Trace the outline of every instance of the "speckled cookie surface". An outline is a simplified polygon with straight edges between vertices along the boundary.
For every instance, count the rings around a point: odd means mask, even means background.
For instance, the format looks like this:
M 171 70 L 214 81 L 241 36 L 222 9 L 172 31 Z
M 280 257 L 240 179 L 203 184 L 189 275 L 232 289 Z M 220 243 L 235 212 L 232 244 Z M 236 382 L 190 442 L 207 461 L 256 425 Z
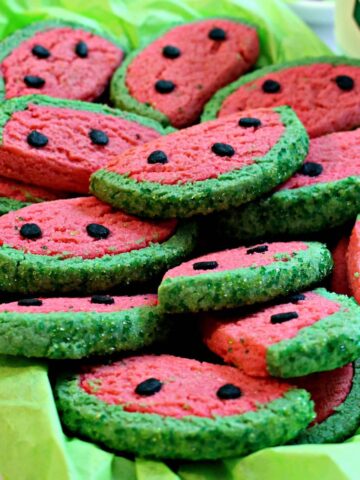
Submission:
M 98 366 L 60 378 L 56 388 L 57 402 L 63 424 L 74 432 L 101 443 L 114 450 L 131 452 L 141 456 L 184 459 L 215 459 L 244 454 L 285 441 L 307 426 L 314 417 L 313 406 L 308 393 L 303 390 L 293 389 L 288 384 L 271 379 L 251 379 L 235 368 L 218 365 L 167 355 L 147 355 L 138 357 L 131 357 L 106 366 Z
M 360 125 L 360 117 L 358 106 L 360 95 L 360 61 L 343 57 L 329 57 L 311 58 L 263 68 L 243 77 L 216 93 L 204 110 L 203 121 L 253 108 L 289 105 L 294 109 L 305 126 L 311 138 L 338 131 L 349 130 Z
M 0 305 L 0 350 L 1 354 L 31 357 L 41 357 L 55 359 L 77 359 L 97 355 L 108 355 L 119 352 L 137 350 L 165 338 L 169 330 L 168 323 L 157 307 L 157 296 L 153 294 L 146 295 L 126 296 L 95 295 L 91 297 L 73 298 L 60 297 L 56 298 L 28 298 L 15 302 Z
M 250 69 L 255 63 L 259 54 L 259 41 L 255 27 L 230 19 L 213 18 L 189 23 L 174 27 L 143 49 L 132 53 L 112 79 L 111 96 L 114 103 L 121 108 L 145 115 L 160 121 L 164 124 L 170 124 L 178 128 L 183 128 L 197 122 L 205 104 L 218 89 L 231 82 Z
M 168 132 L 156 122 L 101 105 L 69 100 L 54 99 L 46 96 L 36 96 L 32 95 L 7 101 L 0 106 L 0 170 L 4 176 L 44 187 L 72 192 L 88 193 L 90 174 L 102 167 L 114 156 L 132 147 L 146 143 Z
M 349 284 L 348 276 L 347 257 L 349 245 L 350 238 L 347 236 L 343 236 L 331 250 L 334 266 L 330 282 L 330 288 L 333 292 L 350 296 L 352 295 Z
M 91 178 L 91 190 L 98 198 L 126 211 L 142 216 L 170 218 L 175 217 L 188 217 L 197 214 L 205 214 L 249 201 L 272 188 L 286 179 L 300 167 L 307 153 L 308 143 L 306 132 L 292 110 L 287 107 L 281 107 L 277 109 L 266 109 L 249 111 L 242 117 L 237 115 L 194 126 L 155 140 L 145 145 L 131 149 L 115 158 L 103 169 L 97 171 Z
M 99 201 L 94 196 L 72 199 L 60 200 L 32 205 L 18 211 L 2 216 L 0 220 L 0 287 L 2 291 L 23 293 L 54 292 L 65 292 L 76 291 L 82 294 L 106 290 L 112 287 L 128 285 L 137 281 L 146 281 L 166 270 L 188 255 L 194 246 L 196 235 L 196 229 L 193 224 L 180 225 L 176 220 L 158 221 L 147 221 L 136 218 L 119 211 L 113 211 L 111 207 Z
M 1 43 L 0 54 L 0 69 L 1 73 L 0 88 L 0 96 L 10 98 L 33 94 L 40 94 L 63 98 L 92 101 L 100 97 L 108 86 L 111 77 L 124 58 L 124 53 L 115 38 L 102 31 L 97 31 L 86 26 L 59 20 L 51 20 L 33 24 L 17 31 Z
M 202 322 L 203 336 L 206 345 L 227 362 L 233 363 L 246 373 L 255 376 L 298 377 L 321 371 L 333 370 L 359 358 L 360 354 L 359 339 L 360 309 L 353 300 L 345 296 L 330 293 L 323 289 L 319 289 L 295 295 L 283 303 L 258 309 L 248 315 L 238 312 L 227 316 L 206 314 Z
M 337 443 L 344 441 L 356 432 L 360 421 L 360 413 L 358 406 L 360 399 L 360 364 L 357 360 L 355 363 L 346 365 L 346 366 L 332 371 L 319 373 L 305 377 L 296 379 L 294 383 L 297 387 L 306 389 L 310 394 L 315 404 L 316 418 L 309 427 L 296 438 L 294 443 L 304 444 Z
M 310 234 L 342 225 L 356 217 L 360 207 L 360 164 L 358 151 L 360 138 L 360 129 L 349 132 L 340 132 L 327 135 L 311 140 L 309 154 L 300 170 L 272 194 L 238 209 L 233 209 L 213 219 L 210 223 L 213 229 L 218 230 L 220 235 L 235 241 L 245 241 L 266 240 L 277 237 Z
M 253 304 L 270 300 L 274 298 L 307 288 L 326 277 L 331 272 L 332 262 L 330 253 L 325 246 L 319 243 L 293 242 L 279 242 L 248 247 L 244 247 L 212 253 L 186 262 L 168 271 L 165 275 L 159 288 L 159 303 L 161 308 L 168 313 L 193 312 L 215 310 Z
M 348 280 L 350 291 L 358 303 L 360 302 L 360 217 L 358 216 L 350 237 L 347 254 L 346 261 L 347 259 L 347 270 Z

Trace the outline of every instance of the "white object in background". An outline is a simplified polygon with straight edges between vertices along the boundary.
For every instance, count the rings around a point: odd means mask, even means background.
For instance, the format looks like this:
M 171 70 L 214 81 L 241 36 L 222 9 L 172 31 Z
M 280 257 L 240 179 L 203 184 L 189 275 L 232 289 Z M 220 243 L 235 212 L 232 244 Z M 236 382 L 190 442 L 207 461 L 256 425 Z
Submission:
M 337 0 L 336 5 L 336 17 L 335 21 L 336 29 L 336 35 L 338 43 L 341 49 L 345 54 L 356 57 L 360 57 L 360 0 Z
M 289 4 L 292 10 L 302 18 L 332 50 L 336 52 L 337 50 L 334 32 L 335 5 L 333 0 L 326 0 L 322 1 L 318 0 L 300 0 Z M 345 0 L 338 0 L 341 3 Z

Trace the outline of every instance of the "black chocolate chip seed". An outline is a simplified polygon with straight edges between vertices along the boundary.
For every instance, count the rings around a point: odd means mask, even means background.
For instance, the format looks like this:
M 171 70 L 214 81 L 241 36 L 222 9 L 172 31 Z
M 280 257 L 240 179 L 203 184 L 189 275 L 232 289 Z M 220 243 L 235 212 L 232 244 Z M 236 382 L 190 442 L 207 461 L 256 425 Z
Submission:
M 250 117 L 244 117 L 239 119 L 239 126 L 243 127 L 244 128 L 248 128 L 253 127 L 257 128 L 261 126 L 261 122 L 259 119 Z
M 93 295 L 91 298 L 91 303 L 109 305 L 114 304 L 115 301 L 114 298 L 108 295 Z
M 298 318 L 298 316 L 297 312 L 284 312 L 286 313 L 281 313 L 272 315 L 271 318 L 271 323 L 274 324 L 279 324 Z
M 208 37 L 212 40 L 218 41 L 222 41 L 226 40 L 227 36 L 226 32 L 222 29 L 216 27 L 209 31 Z
M 236 399 L 241 397 L 242 393 L 240 388 L 232 384 L 226 384 L 224 385 L 218 389 L 217 394 L 218 398 L 225 400 L 232 399 Z
M 24 83 L 30 88 L 40 89 L 41 88 L 45 85 L 45 80 L 42 78 L 38 76 L 30 75 L 28 75 L 24 77 Z
M 20 230 L 20 234 L 23 238 L 32 239 L 37 239 L 41 237 L 42 236 L 42 232 L 40 228 L 37 224 L 33 223 L 26 223 L 21 226 Z
M 155 84 L 155 88 L 158 93 L 166 94 L 170 93 L 175 89 L 175 85 L 172 81 L 168 80 L 158 80 Z
M 150 378 L 138 384 L 135 389 L 135 393 L 142 396 L 149 396 L 153 395 L 161 390 L 162 386 L 162 384 L 158 379 L 154 378 Z
M 40 148 L 45 147 L 48 143 L 48 138 L 44 135 L 41 133 L 37 131 L 32 131 L 27 137 L 27 141 L 29 145 L 36 148 Z
M 298 302 L 306 299 L 306 296 L 303 294 L 293 294 L 295 295 L 288 296 L 285 300 L 285 302 L 290 303 L 296 303 Z
M 178 58 L 181 54 L 181 50 L 178 47 L 170 45 L 166 45 L 162 50 L 163 56 L 169 59 L 174 59 Z
M 281 84 L 276 81 L 269 79 L 263 83 L 262 88 L 265 93 L 278 93 L 281 89 Z
M 18 301 L 18 305 L 21 306 L 42 306 L 43 303 L 42 300 L 35 298 L 26 298 Z
M 168 161 L 167 155 L 163 151 L 159 150 L 155 150 L 149 155 L 147 159 L 147 163 L 152 164 L 160 163 L 161 164 L 166 164 Z
M 213 153 L 221 157 L 231 157 L 235 154 L 235 150 L 234 149 L 231 145 L 224 143 L 216 143 L 214 144 L 213 144 L 211 149 Z
M 217 268 L 218 267 L 218 263 L 215 261 L 205 261 L 201 262 L 197 262 L 193 264 L 193 269 L 196 270 L 212 270 Z
M 302 174 L 311 177 L 315 177 L 320 175 L 323 171 L 323 167 L 322 165 L 315 162 L 305 162 L 299 171 Z
M 89 136 L 93 144 L 101 146 L 104 146 L 108 144 L 109 143 L 109 139 L 105 132 L 96 129 L 92 129 L 89 133 Z
M 355 83 L 353 79 L 349 76 L 345 75 L 340 75 L 335 78 L 335 81 L 337 85 L 341 90 L 346 91 L 351 91 L 354 87 Z
M 50 57 L 50 51 L 41 45 L 35 45 L 31 50 L 33 55 L 40 59 L 45 59 Z
M 82 58 L 86 58 L 88 55 L 88 47 L 86 43 L 82 41 L 80 41 L 76 44 L 75 48 L 75 52 L 78 57 Z
M 254 247 L 247 250 L 246 253 L 247 255 L 251 255 L 257 253 L 264 253 L 268 251 L 268 246 L 266 245 L 262 245 L 260 246 Z
M 99 239 L 105 239 L 109 236 L 110 232 L 110 230 L 106 227 L 100 224 L 93 223 L 87 225 L 86 228 L 88 235 L 94 238 Z

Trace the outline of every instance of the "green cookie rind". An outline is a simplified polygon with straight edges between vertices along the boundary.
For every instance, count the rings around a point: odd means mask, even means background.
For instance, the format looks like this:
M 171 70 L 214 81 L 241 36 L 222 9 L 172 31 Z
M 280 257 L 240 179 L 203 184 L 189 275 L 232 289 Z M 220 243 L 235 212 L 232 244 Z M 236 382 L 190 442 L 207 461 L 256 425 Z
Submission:
M 194 312 L 231 308 L 263 302 L 304 289 L 318 282 L 330 274 L 333 263 L 331 254 L 325 246 L 316 242 L 309 243 L 307 250 L 300 250 L 296 252 L 296 256 L 292 257 L 287 253 L 282 256 L 286 261 L 280 260 L 265 266 L 241 268 L 217 272 L 213 271 L 193 276 L 183 276 L 167 278 L 161 283 L 158 291 L 159 305 L 164 312 L 171 313 Z M 216 252 L 213 258 L 216 259 Z M 277 256 L 281 257 L 280 252 Z
M 201 120 L 203 122 L 217 118 L 217 115 L 225 99 L 240 87 L 248 83 L 256 80 L 270 73 L 293 67 L 322 63 L 334 65 L 348 65 L 360 67 L 360 60 L 357 60 L 346 57 L 338 56 L 323 56 L 321 57 L 311 57 L 299 60 L 264 67 L 253 72 L 242 76 L 237 80 L 219 90 L 205 106 Z
M 126 84 L 126 80 L 127 70 L 133 59 L 141 53 L 153 42 L 167 33 L 174 28 L 185 23 L 174 23 L 163 31 L 160 35 L 148 41 L 143 47 L 131 52 L 126 58 L 126 59 L 117 70 L 112 78 L 110 89 L 110 98 L 116 107 L 142 115 L 155 120 L 165 126 L 170 126 L 171 123 L 168 117 L 160 111 L 154 108 L 150 104 L 140 102 L 131 95 Z M 245 24 L 251 26 L 256 29 L 256 26 L 245 20 L 239 18 L 219 17 L 215 17 L 219 19 L 228 19 L 235 22 Z M 192 22 L 186 22 L 186 24 L 199 22 L 199 19 Z
M 352 298 L 328 292 L 322 288 L 314 291 L 318 294 L 341 305 L 339 311 L 322 319 L 308 327 L 301 329 L 295 337 L 283 340 L 267 348 L 266 357 L 267 369 L 270 375 L 277 377 L 288 378 L 308 375 L 312 373 L 336 369 L 356 360 L 360 357 L 360 308 Z
M 253 164 L 238 170 L 234 170 L 220 175 L 216 178 L 182 184 L 168 185 L 147 181 L 139 182 L 126 176 L 100 169 L 91 176 L 90 183 L 90 191 L 103 201 L 132 214 L 154 218 L 189 217 L 198 214 L 208 214 L 216 210 L 224 210 L 245 203 L 270 190 L 290 177 L 301 165 L 308 151 L 309 141 L 305 129 L 292 109 L 288 107 L 278 107 L 273 110 L 279 113 L 286 128 L 285 132 L 278 141 L 264 157 L 256 158 Z
M 59 99 L 43 95 L 26 95 L 28 96 L 17 97 L 6 101 L 0 104 L 0 143 L 2 143 L 4 127 L 11 118 L 13 114 L 19 111 L 23 111 L 27 109 L 29 105 L 34 105 L 48 107 L 53 107 L 71 109 L 81 111 L 87 111 L 93 113 L 112 116 L 121 118 L 125 120 L 135 122 L 144 126 L 155 130 L 163 136 L 174 131 L 171 127 L 165 128 L 155 121 L 144 117 L 112 108 L 105 105 L 98 104 L 76 100 Z
M 345 441 L 355 433 L 360 423 L 360 409 L 358 408 L 360 401 L 360 361 L 358 360 L 353 364 L 354 373 L 351 390 L 343 403 L 336 407 L 334 413 L 322 422 L 311 427 L 303 432 L 291 443 L 302 444 L 338 443 Z
M 33 37 L 33 35 L 39 32 L 49 30 L 55 28 L 69 27 L 71 28 L 80 29 L 102 37 L 121 49 L 126 53 L 125 47 L 113 36 L 106 31 L 99 28 L 95 28 L 75 22 L 56 19 L 52 19 L 34 23 L 27 26 L 22 29 L 16 30 L 13 34 L 9 36 L 0 43 L 0 63 L 15 49 L 23 42 Z M 0 76 L 0 100 L 4 100 L 6 88 L 2 74 Z
M 239 242 L 253 242 L 260 239 L 269 239 L 278 238 L 285 235 L 289 237 L 299 235 L 316 233 L 329 228 L 340 226 L 356 217 L 360 209 L 360 177 L 352 176 L 337 181 L 320 183 L 294 189 L 281 190 L 267 197 L 257 200 L 237 209 L 232 209 L 220 215 L 215 215 L 209 220 L 212 230 L 222 239 Z
M 47 256 L 25 253 L 5 245 L 0 247 L 0 290 L 6 292 L 29 294 L 42 293 L 79 292 L 83 294 L 105 291 L 117 286 L 127 286 L 135 283 L 148 281 L 162 274 L 168 269 L 178 264 L 192 252 L 197 240 L 197 225 L 191 222 L 179 225 L 175 234 L 168 240 L 162 243 L 154 243 L 145 248 L 115 255 L 107 255 L 94 259 L 84 259 L 80 257 L 67 258 L 63 259 L 59 256 Z
M 196 460 L 217 459 L 246 454 L 263 448 L 282 444 L 294 437 L 314 419 L 313 403 L 305 390 L 290 390 L 281 398 L 260 406 L 258 411 L 235 416 L 209 418 L 190 416 L 179 419 L 152 414 L 131 413 L 124 411 L 121 406 L 107 404 L 94 396 L 88 394 L 79 387 L 77 374 L 70 374 L 59 379 L 56 386 L 55 393 L 58 408 L 64 425 L 75 434 L 79 434 L 100 443 L 113 450 L 131 452 L 144 457 L 168 458 Z
M 145 306 L 113 312 L 75 312 L 23 313 L 1 311 L 0 316 L 0 353 L 7 355 L 16 355 L 28 357 L 42 357 L 52 359 L 77 359 L 97 355 L 107 355 L 119 352 L 138 350 L 155 342 L 165 339 L 169 330 L 169 320 L 164 317 L 158 307 Z
M 0 215 L 3 215 L 12 211 L 18 210 L 22 208 L 31 204 L 31 203 L 22 202 L 11 198 L 5 197 L 0 197 Z

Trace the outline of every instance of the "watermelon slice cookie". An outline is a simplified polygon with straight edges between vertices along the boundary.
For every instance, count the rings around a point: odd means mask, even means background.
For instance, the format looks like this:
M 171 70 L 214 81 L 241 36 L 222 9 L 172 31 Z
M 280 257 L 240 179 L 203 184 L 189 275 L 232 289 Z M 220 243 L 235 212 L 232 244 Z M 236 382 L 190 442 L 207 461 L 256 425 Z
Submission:
M 310 393 L 315 404 L 316 418 L 309 427 L 296 438 L 295 443 L 315 444 L 322 443 L 336 443 L 344 441 L 355 433 L 360 422 L 360 411 L 358 407 L 360 400 L 360 361 L 356 362 L 332 371 L 317 373 L 294 380 L 294 384 L 298 387 L 306 390 Z
M 289 236 L 296 236 L 320 232 L 323 230 L 338 227 L 355 218 L 360 209 L 360 159 L 359 155 L 360 129 L 349 132 L 340 132 L 327 135 L 311 140 L 309 154 L 299 171 L 285 183 L 274 193 L 239 209 L 233 209 L 210 220 L 210 226 L 217 231 L 221 237 L 233 241 L 240 241 L 244 242 Z
M 114 159 L 103 169 L 98 170 L 91 178 L 91 191 L 100 199 L 128 212 L 142 216 L 167 218 L 176 217 L 187 217 L 197 214 L 207 214 L 217 210 L 222 210 L 245 203 L 270 190 L 286 179 L 300 167 L 307 153 L 308 147 L 308 139 L 305 130 L 292 110 L 288 107 L 280 107 L 275 109 L 264 109 L 249 111 L 242 116 L 237 114 L 208 123 L 194 126 L 152 141 L 145 145 L 130 149 Z
M 332 370 L 360 358 L 360 309 L 353 300 L 345 296 L 330 293 L 323 289 L 318 289 L 313 291 L 294 295 L 280 304 L 271 305 L 254 311 L 247 315 L 243 312 L 234 312 L 227 316 L 206 314 L 202 322 L 202 326 L 204 342 L 213 352 L 222 357 L 225 361 L 233 364 L 244 370 L 247 374 L 255 376 L 296 377 L 303 376 L 316 372 Z
M 357 220 L 352 231 L 348 248 L 347 255 L 347 267 L 348 279 L 350 290 L 356 301 L 360 304 L 360 217 L 357 217 Z
M 330 284 L 330 288 L 333 292 L 346 295 L 351 296 L 351 293 L 348 280 L 347 253 L 348 251 L 350 238 L 347 236 L 343 236 L 337 243 L 331 251 L 333 259 L 334 265 L 333 271 L 331 277 Z
M 0 52 L 0 97 L 9 98 L 32 94 L 42 94 L 56 97 L 92 101 L 99 98 L 107 88 L 112 75 L 121 63 L 124 56 L 123 48 L 116 39 L 103 31 L 92 29 L 86 26 L 60 20 L 51 20 L 33 24 L 16 32 L 1 43 Z
M 193 250 L 196 237 L 196 229 L 194 224 L 178 224 L 176 220 L 160 221 L 148 221 L 139 219 L 118 211 L 92 197 L 60 200 L 32 205 L 0 217 L 0 291 L 28 294 L 54 292 L 66 292 L 97 293 L 113 287 L 148 281 L 177 264 Z
M 157 296 L 152 294 L 131 296 L 114 296 L 97 294 L 89 298 L 26 298 L 15 302 L 0 305 L 0 353 L 10 355 L 19 355 L 29 357 L 42 357 L 54 359 L 76 359 L 96 355 L 107 355 L 118 352 L 137 350 L 165 338 L 168 331 L 168 323 L 157 307 Z
M 19 182 L 2 177 L 0 177 L 0 216 L 13 210 L 17 210 L 32 203 L 36 203 L 48 200 L 53 200 L 63 198 L 67 196 L 65 193 L 53 191 L 31 185 L 27 185 Z
M 206 121 L 211 119 L 254 108 L 288 105 L 294 109 L 307 130 L 311 139 L 328 133 L 345 130 L 350 130 L 360 125 L 360 113 L 358 107 L 360 99 L 360 61 L 344 57 L 328 57 L 312 58 L 275 65 L 258 70 L 239 79 L 216 93 L 205 108 L 202 120 Z
M 244 247 L 212 253 L 186 262 L 168 271 L 159 287 L 159 303 L 161 308 L 168 313 L 193 312 L 230 308 L 262 302 L 306 288 L 320 281 L 331 272 L 332 264 L 331 254 L 324 245 L 314 242 L 281 242 L 254 246 L 250 248 Z
M 231 82 L 247 71 L 255 64 L 259 54 L 259 42 L 257 33 L 254 27 L 235 20 L 225 19 L 207 19 L 177 26 L 173 28 L 142 50 L 132 53 L 113 77 L 111 88 L 111 98 L 118 107 L 151 117 L 166 125 L 170 124 L 178 128 L 190 126 L 198 121 L 205 104 L 218 89 Z
M 101 105 L 77 101 L 56 99 L 45 96 L 26 96 L 4 102 L 0 107 L 0 170 L 4 176 L 21 181 L 25 180 L 33 184 L 72 192 L 87 193 L 89 188 L 89 178 L 92 173 L 106 164 L 112 156 L 132 147 L 151 141 L 173 129 L 163 129 L 157 122 Z
M 267 447 L 283 443 L 293 438 L 314 419 L 313 404 L 307 392 L 274 379 L 255 379 L 247 376 L 234 367 L 219 365 L 168 355 L 147 355 L 127 358 L 109 365 L 91 367 L 81 372 L 71 372 L 59 379 L 56 388 L 57 403 L 64 425 L 76 434 L 80 434 L 113 450 L 129 452 L 142 456 L 196 460 L 217 459 L 246 454 Z

